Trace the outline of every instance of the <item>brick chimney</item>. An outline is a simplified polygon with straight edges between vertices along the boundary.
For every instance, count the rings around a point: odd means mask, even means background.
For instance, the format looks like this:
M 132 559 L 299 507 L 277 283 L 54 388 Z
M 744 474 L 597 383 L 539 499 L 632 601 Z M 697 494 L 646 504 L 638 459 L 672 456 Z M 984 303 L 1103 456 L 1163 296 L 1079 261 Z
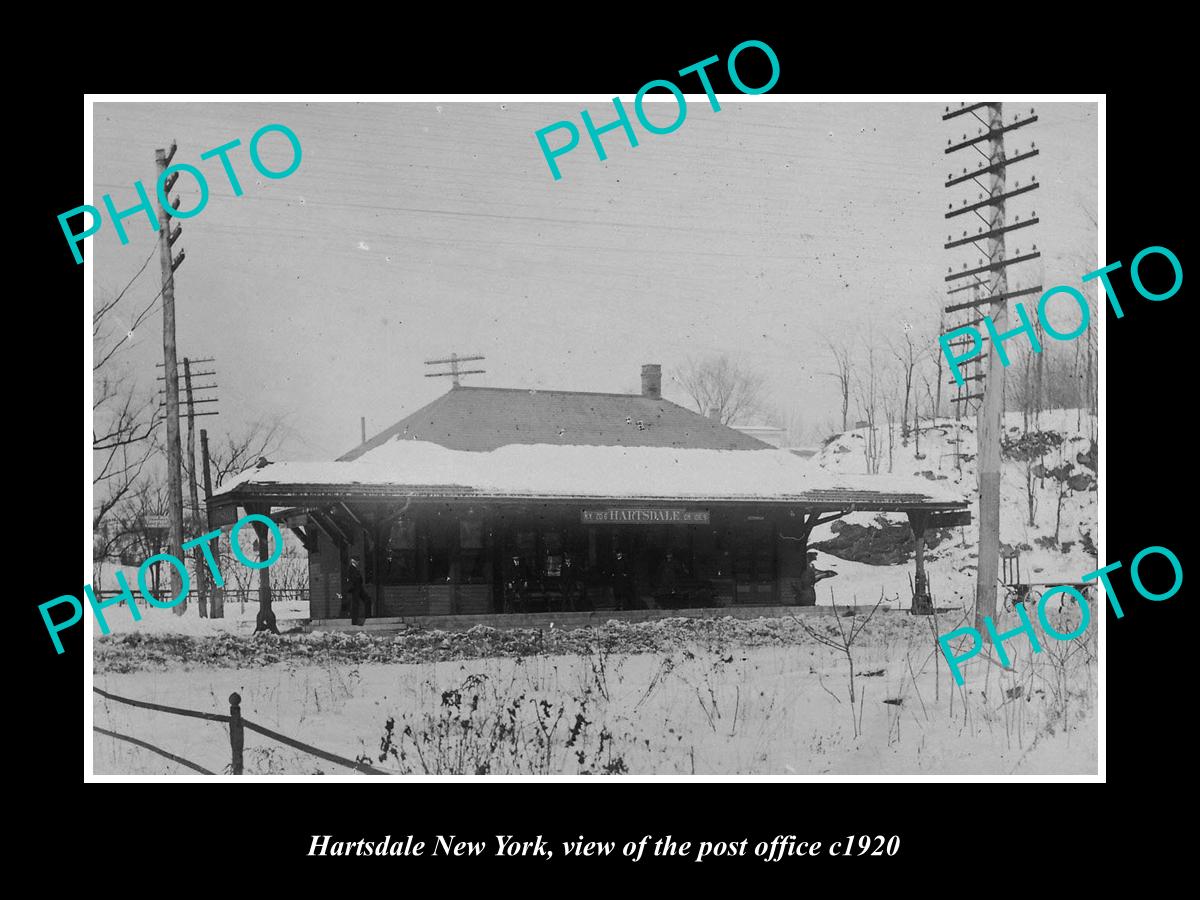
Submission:
M 720 409 L 715 406 L 711 406 L 708 411 L 707 417 L 712 420 L 719 422 L 720 418 Z
M 641 392 L 644 397 L 658 399 L 662 398 L 661 381 L 661 364 L 644 364 L 641 369 Z

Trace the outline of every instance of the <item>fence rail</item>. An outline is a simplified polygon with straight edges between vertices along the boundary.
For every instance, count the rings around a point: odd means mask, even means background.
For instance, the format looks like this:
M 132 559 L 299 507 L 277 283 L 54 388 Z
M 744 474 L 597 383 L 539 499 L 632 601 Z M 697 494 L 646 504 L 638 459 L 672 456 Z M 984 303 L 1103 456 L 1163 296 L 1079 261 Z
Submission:
M 236 692 L 230 695 L 230 715 L 180 708 L 119 696 L 93 686 L 93 692 L 107 699 L 135 707 L 181 716 L 230 724 L 231 774 L 243 775 L 243 754 L 244 732 L 247 729 L 314 756 L 368 775 L 387 775 L 394 774 L 373 767 L 366 763 L 350 759 L 325 751 L 261 726 L 242 717 L 240 707 L 241 697 Z M 197 764 L 136 738 L 93 726 L 93 731 L 142 747 L 204 774 L 215 774 Z
M 142 747 L 184 766 L 204 774 L 213 775 L 214 773 L 184 758 L 178 756 L 139 739 L 101 728 L 93 725 L 93 731 L 120 740 Z
M 272 587 L 271 596 L 273 604 L 298 602 L 308 604 L 310 595 L 309 588 L 278 588 Z M 239 602 L 257 605 L 259 597 L 258 588 L 228 588 L 222 588 L 225 604 Z M 122 595 L 122 591 L 115 588 L 105 588 L 95 592 L 97 599 L 107 599 Z M 149 608 L 151 604 L 138 592 L 136 584 L 131 586 L 136 601 L 141 608 Z M 199 601 L 199 592 L 193 589 L 188 591 L 187 600 L 190 604 Z M 209 591 L 210 599 L 212 590 L 210 587 Z M 157 596 L 163 596 L 161 591 Z

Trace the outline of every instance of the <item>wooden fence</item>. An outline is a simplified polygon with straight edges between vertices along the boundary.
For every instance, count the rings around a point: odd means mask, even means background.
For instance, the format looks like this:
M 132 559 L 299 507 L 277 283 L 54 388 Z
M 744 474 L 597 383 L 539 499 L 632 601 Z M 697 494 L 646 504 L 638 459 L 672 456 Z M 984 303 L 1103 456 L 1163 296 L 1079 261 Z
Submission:
M 244 733 L 247 729 L 324 760 L 370 775 L 388 775 L 392 773 L 377 769 L 364 762 L 353 760 L 321 750 L 245 719 L 240 710 L 241 696 L 235 692 L 229 696 L 230 711 L 228 715 L 178 708 L 124 697 L 93 687 L 93 692 L 107 699 L 136 707 L 180 716 L 191 717 L 228 724 L 231 750 L 231 774 L 243 775 L 243 753 Z M 195 763 L 134 737 L 93 726 L 95 732 L 142 747 L 202 774 L 216 774 Z
M 224 588 L 224 602 L 227 606 L 233 603 L 247 604 L 257 608 L 259 600 L 258 587 L 252 588 Z M 309 601 L 309 588 L 276 588 L 272 587 L 271 595 L 273 604 L 299 602 L 307 605 Z M 123 595 L 121 590 L 106 588 L 96 592 L 97 599 L 101 600 Z M 149 602 L 134 587 L 133 594 L 139 607 L 145 609 L 151 608 Z M 189 604 L 198 602 L 199 596 L 197 590 L 190 590 L 187 596 Z

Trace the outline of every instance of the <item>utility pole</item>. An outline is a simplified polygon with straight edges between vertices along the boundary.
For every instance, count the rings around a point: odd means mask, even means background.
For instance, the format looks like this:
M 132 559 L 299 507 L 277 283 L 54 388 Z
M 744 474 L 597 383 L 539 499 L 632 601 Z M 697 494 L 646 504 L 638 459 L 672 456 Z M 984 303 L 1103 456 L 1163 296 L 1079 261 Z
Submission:
M 207 430 L 202 428 L 200 434 L 205 498 L 206 526 L 209 531 L 213 530 L 211 511 L 211 497 L 212 493 L 210 460 Z M 210 613 L 210 618 L 223 618 L 223 588 L 214 584 L 212 590 Z M 220 555 L 220 536 L 214 541 L 213 554 L 219 565 Z
M 182 560 L 183 511 L 182 507 L 181 452 L 179 426 L 179 402 L 173 274 L 184 258 L 182 250 L 177 260 L 172 260 L 172 247 L 182 230 L 171 231 L 170 218 L 161 200 L 171 189 L 179 174 L 174 172 L 163 184 L 164 190 L 160 193 L 158 210 L 160 259 L 163 286 L 162 293 L 164 364 L 167 441 L 167 479 L 169 510 L 168 552 L 177 559 Z M 160 180 L 178 147 L 173 140 L 169 151 L 156 149 L 156 160 Z M 171 566 L 172 599 L 182 592 L 181 574 L 175 566 Z M 186 613 L 187 601 L 186 596 L 174 609 L 176 616 Z M 178 209 L 178 198 L 172 206 Z
M 183 387 L 185 410 L 178 415 L 187 419 L 187 456 L 189 475 L 189 507 L 192 512 L 187 526 L 194 530 L 199 528 L 200 514 L 198 498 L 194 419 L 199 416 L 216 415 L 218 411 L 196 412 L 196 405 L 218 402 L 216 397 L 197 398 L 195 392 L 218 388 L 216 383 L 195 385 L 193 378 L 216 375 L 215 370 L 203 371 L 193 371 L 192 363 L 202 364 L 215 362 L 212 358 L 194 359 L 185 356 L 183 360 Z M 194 552 L 194 576 L 197 589 L 200 617 L 208 616 L 207 599 L 207 567 L 201 548 L 197 547 Z M 158 378 L 165 383 L 159 392 L 168 397 L 169 380 L 163 375 Z M 160 409 L 166 405 L 165 399 L 159 403 Z M 178 380 L 176 380 L 176 393 L 178 396 Z M 198 532 L 189 536 L 198 536 Z
M 191 512 L 191 521 L 194 529 L 199 523 L 199 508 L 197 482 L 194 424 L 195 413 L 191 367 L 189 357 L 184 357 L 184 373 L 187 409 L 187 447 L 189 478 L 189 497 Z M 195 576 L 197 584 L 198 614 L 203 618 L 208 616 L 206 597 L 206 568 L 202 550 L 198 547 L 194 548 Z
M 1001 450 L 1004 383 L 1006 371 L 993 347 L 988 357 L 983 384 L 983 400 L 977 410 L 976 432 L 979 499 L 979 537 L 975 625 L 982 626 L 984 617 L 995 617 L 996 589 L 999 571 Z M 1004 260 L 1005 189 L 1006 167 L 1002 164 L 994 167 L 989 176 L 989 193 L 995 198 L 986 247 L 988 260 Z M 994 135 L 989 142 L 989 160 L 1004 162 L 1002 104 L 989 105 L 989 131 Z M 990 302 L 989 313 L 998 335 L 1007 332 L 1007 300 L 1000 299 Z M 1003 266 L 993 273 L 991 281 L 992 292 L 1002 297 L 1007 291 L 1007 270 Z
M 366 434 L 366 421 L 365 416 L 360 418 L 360 422 L 361 442 L 359 443 L 365 444 L 367 439 Z
M 453 388 L 460 387 L 460 376 L 468 374 L 482 374 L 487 371 L 482 369 L 474 370 L 459 369 L 459 363 L 466 361 L 485 360 L 483 355 L 460 356 L 453 352 L 449 358 L 430 360 L 425 361 L 425 365 L 434 365 L 449 364 L 451 368 L 449 372 L 436 372 L 426 373 L 425 377 L 438 377 L 451 376 Z
M 1036 177 L 1026 187 L 1007 188 L 1007 166 L 1039 154 L 1031 142 L 1029 151 L 1007 158 L 1004 143 L 1005 133 L 1038 120 L 1032 109 L 1024 120 L 1017 116 L 1007 127 L 1003 122 L 1002 103 L 964 104 L 954 112 L 947 108 L 943 121 L 970 114 L 984 126 L 970 140 L 964 133 L 961 142 L 948 141 L 946 154 L 970 148 L 983 157 L 973 171 L 947 177 L 946 188 L 972 181 L 987 192 L 972 203 L 965 199 L 957 210 L 951 202 L 947 219 L 971 213 L 983 223 L 972 236 L 965 230 L 959 240 L 948 234 L 945 250 L 973 244 L 986 255 L 977 266 L 955 273 L 952 267 L 946 283 L 966 277 L 973 280 L 949 293 L 972 289 L 974 299 L 946 307 L 948 313 L 967 310 L 975 317 L 963 325 L 981 322 L 980 309 L 986 305 L 991 323 L 989 335 L 1003 336 L 1007 330 L 1007 300 L 1042 292 L 1042 285 L 1009 293 L 1007 266 L 1041 257 L 1037 250 L 1025 255 L 1006 256 L 1005 234 L 1038 223 L 1036 212 L 1022 223 L 1018 215 L 1011 224 L 1006 224 L 1006 200 L 1037 189 Z M 996 615 L 996 593 L 999 576 L 1001 449 L 1005 369 L 992 347 L 974 376 L 983 386 L 956 399 L 956 403 L 978 399 L 976 428 L 979 505 L 979 538 L 975 619 L 976 629 L 984 630 L 984 619 Z M 987 143 L 986 154 L 978 145 Z M 979 178 L 988 177 L 986 188 Z

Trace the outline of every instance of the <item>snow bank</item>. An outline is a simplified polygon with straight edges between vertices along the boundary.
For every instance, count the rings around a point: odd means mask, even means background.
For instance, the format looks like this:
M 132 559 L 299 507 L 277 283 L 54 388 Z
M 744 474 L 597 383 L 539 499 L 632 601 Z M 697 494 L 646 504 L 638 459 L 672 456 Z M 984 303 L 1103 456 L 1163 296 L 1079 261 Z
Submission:
M 1006 452 L 1002 457 L 1001 504 L 1001 542 L 1020 551 L 1021 580 L 1026 583 L 1073 582 L 1099 566 L 1094 547 L 1099 537 L 1096 487 L 1059 493 L 1060 484 L 1052 478 L 1032 477 L 1026 462 Z M 940 545 L 927 558 L 935 602 L 951 604 L 972 597 L 977 557 L 978 518 L 976 437 L 974 416 L 958 421 L 950 419 L 922 420 L 919 445 L 912 434 L 905 440 L 896 426 L 890 463 L 895 476 L 912 476 L 963 494 L 971 503 L 973 523 L 956 529 L 956 540 Z M 1075 472 L 1097 474 L 1077 458 L 1090 447 L 1094 418 L 1083 411 L 1055 409 L 1041 412 L 1037 422 L 1029 422 L 1029 431 L 1055 432 L 1062 442 L 1047 449 L 1043 462 L 1048 469 L 1071 462 Z M 833 435 L 813 461 L 817 468 L 844 478 L 866 470 L 866 428 Z M 1010 411 L 1004 417 L 1005 437 L 1010 442 L 1020 438 L 1025 426 L 1021 413 Z M 864 566 L 855 579 L 855 591 L 863 598 L 858 585 L 871 584 L 877 597 L 881 578 L 870 571 L 884 567 Z M 886 425 L 877 437 L 882 471 L 890 468 Z M 879 513 L 858 512 L 843 518 L 843 522 L 870 527 Z M 899 584 L 884 582 L 885 594 L 907 593 L 906 575 L 899 570 Z M 819 543 L 833 534 L 827 525 L 814 531 L 812 543 Z M 841 578 L 818 584 L 818 593 L 832 585 L 842 599 Z M 904 516 L 888 513 L 888 521 L 903 522 Z

